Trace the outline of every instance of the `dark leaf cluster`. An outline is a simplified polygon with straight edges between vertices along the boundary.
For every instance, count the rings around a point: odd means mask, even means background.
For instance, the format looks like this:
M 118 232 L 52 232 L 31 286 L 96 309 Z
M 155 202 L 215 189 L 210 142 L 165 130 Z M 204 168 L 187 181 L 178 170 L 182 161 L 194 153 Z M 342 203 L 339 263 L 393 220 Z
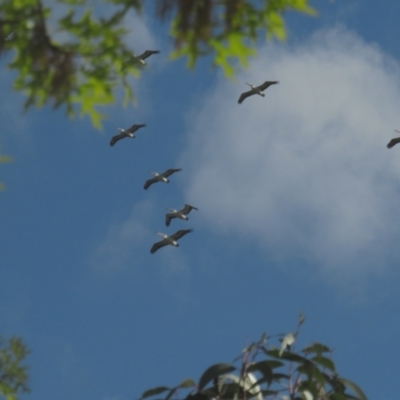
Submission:
M 141 395 L 141 400 L 151 397 L 158 400 L 169 400 L 173 398 L 188 400 L 243 400 L 252 399 L 261 400 L 265 399 L 302 400 L 368 400 L 362 390 L 354 383 L 340 376 L 332 359 L 332 351 L 326 346 L 320 343 L 315 343 L 299 351 L 295 350 L 298 334 L 305 317 L 301 317 L 296 332 L 285 335 L 280 335 L 280 346 L 275 348 L 271 338 L 264 334 L 259 341 L 251 344 L 231 364 L 221 363 L 210 366 L 201 376 L 197 384 L 191 379 L 187 379 L 178 386 L 171 388 L 163 386 L 146 391 Z M 166 396 L 159 395 L 166 392 Z

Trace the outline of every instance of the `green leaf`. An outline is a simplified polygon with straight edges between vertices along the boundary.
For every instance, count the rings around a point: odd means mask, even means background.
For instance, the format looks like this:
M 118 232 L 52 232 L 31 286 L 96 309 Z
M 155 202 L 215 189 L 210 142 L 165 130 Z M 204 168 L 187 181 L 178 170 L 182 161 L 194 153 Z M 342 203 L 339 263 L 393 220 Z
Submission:
M 310 391 L 306 390 L 305 390 L 300 393 L 303 400 L 314 400 L 314 397 Z
M 308 353 L 315 353 L 319 355 L 326 352 L 332 352 L 332 350 L 328 347 L 325 345 L 318 343 L 313 343 L 312 345 L 304 349 L 303 348 L 303 352 Z
M 12 157 L 10 156 L 8 156 L 0 155 L 0 163 L 8 163 L 13 161 Z
M 181 388 L 196 387 L 196 383 L 190 378 L 188 378 L 182 382 L 178 387 Z
M 315 363 L 321 365 L 326 368 L 332 371 L 333 372 L 335 372 L 335 365 L 331 359 L 321 356 L 317 356 L 310 359 Z
M 266 382 L 269 384 L 272 382 L 273 376 L 273 370 L 274 368 L 278 368 L 284 365 L 282 362 L 273 360 L 265 360 L 253 364 L 249 366 L 248 371 L 249 372 L 259 371 L 263 376 L 263 378 L 255 383 L 260 384 Z
M 237 369 L 232 365 L 223 363 L 219 363 L 214 365 L 210 367 L 204 372 L 199 381 L 198 390 L 200 391 L 211 381 L 221 375 L 232 372 Z
M 294 334 L 293 333 L 289 333 L 284 337 L 282 341 L 281 346 L 279 353 L 280 358 L 287 347 L 292 345 L 295 341 L 296 339 Z
M 212 397 L 215 397 L 216 395 L 216 393 L 211 394 L 210 396 L 206 394 L 198 392 L 196 393 L 191 393 L 184 399 L 187 400 L 208 400 Z
M 171 389 L 165 386 L 160 386 L 146 391 L 142 394 L 141 399 L 145 399 L 145 398 L 159 394 L 169 390 Z
M 347 396 L 340 393 L 334 393 L 329 396 L 329 399 L 332 400 L 349 400 Z
M 359 400 L 367 400 L 367 398 L 363 391 L 362 391 L 360 387 L 351 381 L 344 378 L 338 378 L 338 380 L 344 384 L 344 385 L 352 390 Z

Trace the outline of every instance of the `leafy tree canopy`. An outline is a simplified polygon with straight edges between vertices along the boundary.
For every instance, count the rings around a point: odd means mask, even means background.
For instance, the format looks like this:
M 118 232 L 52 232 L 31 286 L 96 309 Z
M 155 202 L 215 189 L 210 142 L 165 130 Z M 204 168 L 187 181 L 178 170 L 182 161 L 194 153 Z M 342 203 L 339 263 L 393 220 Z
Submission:
M 29 352 L 29 351 L 21 339 L 16 337 L 12 337 L 8 341 L 0 340 L 0 397 L 6 398 L 8 400 L 16 400 L 20 393 L 29 391 L 27 384 L 28 382 L 27 367 L 21 364 Z
M 52 30 L 64 38 L 62 42 L 51 36 L 49 27 L 52 10 L 41 0 L 2 0 L 0 7 L 0 55 L 14 49 L 13 58 L 7 66 L 18 73 L 13 88 L 26 94 L 25 108 L 50 104 L 55 108 L 65 105 L 70 118 L 77 114 L 90 116 L 94 126 L 100 128 L 104 116 L 97 107 L 113 104 L 116 99 L 116 89 L 122 85 L 125 93 L 125 104 L 134 100 L 134 95 L 127 78 L 141 74 L 133 53 L 137 49 L 130 49 L 125 41 L 125 35 L 129 32 L 123 23 L 124 17 L 133 10 L 141 14 L 145 0 L 105 0 L 102 6 L 95 8 L 89 0 L 56 0 L 60 4 L 68 7 L 68 12 L 56 21 L 51 20 Z M 291 10 L 312 15 L 316 12 L 309 4 L 309 0 L 154 0 L 156 19 L 170 22 L 170 33 L 174 40 L 175 48 L 171 58 L 187 57 L 189 67 L 194 68 L 200 56 L 211 55 L 215 66 L 222 68 L 228 77 L 232 77 L 235 71 L 231 61 L 238 60 L 243 66 L 247 65 L 249 57 L 256 54 L 255 46 L 257 39 L 266 34 L 267 38 L 275 37 L 281 40 L 286 38 L 284 14 Z M 106 8 L 106 16 L 100 14 Z
M 281 344 L 275 347 L 273 342 L 269 343 L 272 338 L 265 333 L 259 341 L 251 344 L 231 364 L 223 363 L 215 364 L 206 369 L 197 383 L 191 378 L 186 379 L 180 384 L 174 387 L 160 386 L 146 391 L 141 395 L 141 400 L 149 398 L 160 400 L 180 399 L 189 400 L 271 400 L 275 399 L 290 400 L 368 400 L 362 390 L 354 383 L 340 376 L 332 359 L 332 350 L 323 344 L 314 343 L 297 352 L 295 348 L 301 325 L 304 321 L 304 317 L 300 316 L 299 322 L 296 332 L 285 335 L 279 335 Z

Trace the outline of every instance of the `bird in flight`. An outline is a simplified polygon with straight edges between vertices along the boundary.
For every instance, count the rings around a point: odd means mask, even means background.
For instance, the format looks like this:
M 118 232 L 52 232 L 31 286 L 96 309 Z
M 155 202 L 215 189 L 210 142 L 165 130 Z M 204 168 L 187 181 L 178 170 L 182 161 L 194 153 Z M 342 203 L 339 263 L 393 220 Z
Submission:
M 171 213 L 166 214 L 166 218 L 165 220 L 166 226 L 170 226 L 170 223 L 173 218 L 179 218 L 183 220 L 188 220 L 187 214 L 189 214 L 192 209 L 197 210 L 199 209 L 195 207 L 188 204 L 185 204 L 184 208 L 178 211 L 179 210 L 169 208 L 167 209 L 173 212 Z
M 161 52 L 158 50 L 146 50 L 145 52 L 138 56 L 137 57 L 134 53 L 134 58 L 143 65 L 146 65 L 146 63 L 144 60 L 154 54 L 158 54 Z
M 110 146 L 114 146 L 116 142 L 124 138 L 135 138 L 135 136 L 134 132 L 141 128 L 146 126 L 146 124 L 136 124 L 126 130 L 122 128 L 117 128 L 121 133 L 118 135 L 113 136 L 110 142 Z
M 152 254 L 156 252 L 159 249 L 165 246 L 170 245 L 177 247 L 179 246 L 179 243 L 176 241 L 181 238 L 185 235 L 193 231 L 193 229 L 189 229 L 185 230 L 180 230 L 178 231 L 174 234 L 170 236 L 167 235 L 159 232 L 156 233 L 159 235 L 164 239 L 160 241 L 155 243 L 152 247 L 150 251 Z
M 400 137 L 396 138 L 395 138 L 391 140 L 390 141 L 387 145 L 387 149 L 388 147 L 389 149 L 393 147 L 397 144 L 400 143 Z M 398 130 L 394 130 L 398 133 L 400 133 L 400 131 Z
M 154 178 L 150 179 L 145 182 L 144 189 L 146 190 L 153 184 L 157 182 L 162 182 L 169 183 L 169 179 L 166 178 L 176 172 L 183 170 L 180 168 L 176 169 L 169 169 L 163 173 L 160 174 L 156 172 L 152 172 L 150 173 L 154 175 Z
M 239 98 L 238 103 L 241 104 L 246 98 L 255 94 L 257 94 L 263 97 L 265 96 L 264 91 L 265 90 L 271 85 L 279 83 L 278 81 L 265 81 L 264 83 L 258 86 L 255 86 L 246 82 L 247 85 L 251 87 L 251 90 L 243 93 L 241 95 Z

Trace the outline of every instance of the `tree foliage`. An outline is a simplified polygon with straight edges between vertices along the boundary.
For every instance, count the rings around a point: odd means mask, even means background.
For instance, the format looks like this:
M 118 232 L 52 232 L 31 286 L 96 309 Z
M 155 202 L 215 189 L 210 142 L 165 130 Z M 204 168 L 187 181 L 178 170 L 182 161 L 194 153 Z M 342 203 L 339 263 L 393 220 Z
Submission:
M 140 14 L 144 6 L 144 0 L 106 0 L 94 9 L 88 0 L 58 0 L 49 7 L 41 0 L 2 0 L 0 7 L 0 55 L 13 49 L 13 59 L 7 66 L 18 73 L 14 85 L 15 89 L 26 94 L 25 110 L 32 106 L 40 107 L 48 103 L 55 108 L 65 105 L 69 117 L 78 114 L 90 116 L 93 124 L 99 128 L 104 115 L 97 107 L 113 104 L 116 100 L 116 91 L 122 84 L 125 94 L 125 105 L 135 98 L 127 78 L 140 75 L 140 69 L 132 51 L 141 51 L 146 49 L 131 49 L 124 38 L 128 32 L 124 19 L 129 12 L 134 11 Z M 286 38 L 284 14 L 291 10 L 312 15 L 316 11 L 309 6 L 309 0 L 154 0 L 156 17 L 161 21 L 169 20 L 171 26 L 170 33 L 176 46 L 171 58 L 188 57 L 188 67 L 194 68 L 200 56 L 211 55 L 214 65 L 223 69 L 227 76 L 232 76 L 235 70 L 233 61 L 237 60 L 243 65 L 247 65 L 249 57 L 256 54 L 255 44 L 265 31 L 268 38 L 275 37 L 282 40 Z M 51 17 L 55 7 L 65 7 L 69 10 L 58 21 Z
M 27 367 L 21 364 L 26 357 L 29 351 L 21 339 L 17 337 L 11 337 L 8 341 L 0 340 L 0 397 L 4 397 L 8 400 L 16 400 L 20 393 L 29 391 L 28 382 Z
M 362 390 L 354 383 L 340 376 L 332 359 L 332 350 L 320 343 L 314 343 L 301 350 L 296 352 L 296 343 L 304 317 L 300 316 L 299 322 L 296 332 L 280 336 L 280 344 L 277 348 L 269 341 L 273 338 L 264 333 L 259 341 L 251 344 L 230 364 L 223 363 L 215 364 L 206 369 L 197 383 L 191 378 L 186 379 L 180 384 L 174 387 L 161 386 L 146 391 L 141 395 L 141 400 L 148 398 L 168 400 L 175 398 L 180 398 L 186 400 L 271 400 L 275 399 L 290 400 L 368 400 Z
M 8 156 L 7 156 L 0 154 L 0 163 L 7 163 L 12 161 L 12 157 Z M 4 185 L 1 181 L 0 184 L 0 191 L 4 189 Z

